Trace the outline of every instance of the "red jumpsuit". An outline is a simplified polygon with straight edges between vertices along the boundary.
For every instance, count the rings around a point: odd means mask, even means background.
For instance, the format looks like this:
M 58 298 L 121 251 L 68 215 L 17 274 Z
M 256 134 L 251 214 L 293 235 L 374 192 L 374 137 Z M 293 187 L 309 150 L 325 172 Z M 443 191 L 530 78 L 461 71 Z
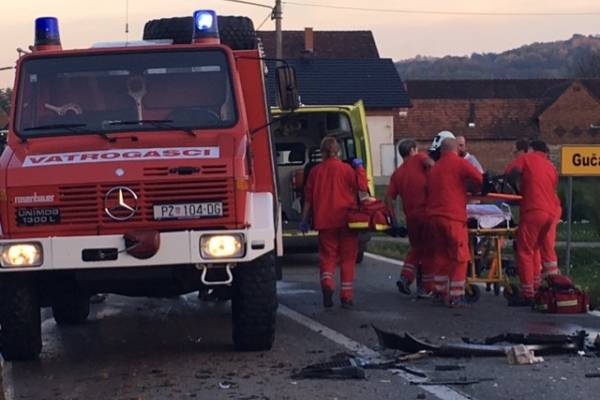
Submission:
M 512 164 L 512 169 L 517 169 L 521 176 L 521 193 L 523 197 L 520 206 L 520 218 L 517 236 L 517 247 L 516 256 L 521 286 L 520 292 L 522 297 L 528 299 L 532 298 L 541 281 L 540 270 L 541 263 L 543 275 L 559 273 L 555 248 L 556 232 L 556 226 L 561 214 L 560 202 L 556 194 L 558 182 L 558 175 L 553 165 L 548 159 L 545 153 L 535 151 L 521 156 Z
M 410 245 L 410 250 L 405 259 L 401 274 L 408 283 L 412 283 L 416 277 L 417 268 L 421 268 L 422 280 L 422 288 L 428 292 L 433 291 L 433 273 L 431 265 L 424 263 L 424 258 L 429 249 L 429 241 L 426 235 L 426 219 L 427 171 L 424 163 L 428 156 L 423 153 L 419 153 L 406 159 L 402 165 L 394 172 L 390 180 L 386 196 L 393 199 L 400 195 L 406 220 Z
M 478 191 L 483 182 L 483 176 L 471 164 L 453 152 L 445 152 L 429 173 L 427 181 L 428 194 L 427 201 L 427 213 L 429 228 L 429 240 L 431 244 L 431 249 L 428 253 L 427 262 L 434 266 L 434 290 L 436 294 L 450 301 L 464 296 L 465 281 L 467 272 L 467 264 L 470 259 L 466 209 L 467 201 L 467 182 L 471 182 Z
M 341 284 L 340 298 L 344 301 L 350 301 L 353 297 L 354 268 L 358 251 L 358 237 L 356 232 L 347 228 L 347 213 L 350 208 L 356 207 L 359 181 L 355 172 L 352 167 L 335 158 L 328 158 L 312 169 L 305 187 L 305 203 L 310 203 L 313 214 L 313 226 L 319 233 L 320 274 L 321 286 L 324 290 L 335 291 L 335 283 L 334 279 L 336 266 L 339 261 Z

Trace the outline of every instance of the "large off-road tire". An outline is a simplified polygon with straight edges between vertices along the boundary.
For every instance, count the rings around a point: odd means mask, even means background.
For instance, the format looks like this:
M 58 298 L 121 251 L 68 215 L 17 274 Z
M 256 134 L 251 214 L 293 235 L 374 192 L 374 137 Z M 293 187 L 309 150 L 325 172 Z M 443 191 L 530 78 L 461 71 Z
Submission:
M 66 294 L 63 294 L 59 297 L 54 299 L 52 306 L 53 315 L 55 320 L 58 325 L 72 325 L 79 324 L 87 320 L 90 310 L 90 295 L 83 293 L 70 293 Z
M 2 355 L 6 361 L 32 360 L 38 358 L 42 348 L 40 303 L 38 291 L 35 282 L 27 277 L 22 277 L 14 276 L 4 276 L 0 282 L 0 343 Z
M 172 39 L 174 44 L 187 44 L 191 43 L 193 34 L 193 17 L 174 17 L 172 18 L 165 18 L 147 21 L 144 27 L 143 38 L 145 40 L 151 40 Z
M 253 25 L 252 20 L 247 17 L 225 16 L 218 16 L 218 22 L 220 38 L 221 42 L 234 50 L 248 50 L 257 48 L 257 37 Z M 194 21 L 192 17 L 176 17 L 172 18 L 165 18 L 149 21 L 145 24 L 143 36 L 143 40 L 150 40 L 169 39 L 173 40 L 174 44 L 187 44 L 192 42 Z
M 251 50 L 257 48 L 257 36 L 251 19 L 247 17 L 227 16 L 220 16 L 218 21 L 220 34 L 221 42 L 234 50 Z
M 236 350 L 243 351 L 255 351 L 270 350 L 274 341 L 276 318 L 276 312 L 278 304 L 276 288 L 275 254 L 269 253 L 252 262 L 240 265 L 234 269 L 234 275 L 232 305 L 233 340 Z

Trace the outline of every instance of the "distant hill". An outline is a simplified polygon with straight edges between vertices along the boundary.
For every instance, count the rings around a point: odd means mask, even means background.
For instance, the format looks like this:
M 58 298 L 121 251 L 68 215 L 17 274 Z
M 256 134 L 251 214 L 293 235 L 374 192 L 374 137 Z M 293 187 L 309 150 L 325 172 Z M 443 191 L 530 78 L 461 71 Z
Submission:
M 598 61 L 600 57 L 600 35 L 588 36 L 576 34 L 570 40 L 542 43 L 535 43 L 500 53 L 474 53 L 469 57 L 446 56 L 441 58 L 420 56 L 410 59 L 400 61 L 395 64 L 403 80 L 429 79 L 490 79 L 549 78 L 596 77 L 600 77 L 600 68 Z

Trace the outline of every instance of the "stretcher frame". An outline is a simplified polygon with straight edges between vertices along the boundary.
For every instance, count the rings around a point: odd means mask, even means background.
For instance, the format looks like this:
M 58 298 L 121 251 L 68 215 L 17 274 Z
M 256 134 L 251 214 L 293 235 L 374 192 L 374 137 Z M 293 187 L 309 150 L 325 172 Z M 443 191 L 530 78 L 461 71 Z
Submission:
M 496 295 L 500 295 L 500 288 L 503 288 L 506 295 L 512 294 L 513 290 L 509 277 L 506 273 L 503 265 L 502 252 L 504 242 L 515 235 L 517 227 L 508 227 L 504 228 L 489 228 L 491 229 L 478 228 L 468 229 L 469 235 L 469 247 L 470 255 L 465 286 L 465 294 L 468 300 L 475 302 L 480 298 L 480 288 L 476 284 L 486 284 L 487 287 L 493 286 Z M 486 261 L 491 259 L 483 277 L 477 274 L 477 266 L 478 256 L 473 245 L 473 238 L 484 238 L 490 241 L 490 247 L 491 257 L 486 255 Z
M 507 239 L 515 237 L 518 228 L 507 223 L 507 227 L 483 228 L 469 228 L 468 230 L 470 259 L 468 263 L 467 275 L 465 282 L 465 296 L 468 302 L 475 302 L 479 300 L 481 294 L 481 290 L 478 284 L 485 284 L 488 292 L 493 285 L 495 295 L 499 295 L 501 287 L 505 296 L 511 296 L 514 290 L 509 277 L 506 273 L 503 264 L 502 251 L 504 243 Z M 477 238 L 483 238 L 490 241 L 491 254 L 491 258 L 486 255 L 486 260 L 491 259 L 484 276 L 477 275 L 477 266 L 478 256 L 472 242 Z M 485 196 L 473 196 L 469 199 L 484 202 L 503 200 L 513 203 L 518 202 L 522 197 L 518 195 L 505 194 L 499 193 L 491 193 Z

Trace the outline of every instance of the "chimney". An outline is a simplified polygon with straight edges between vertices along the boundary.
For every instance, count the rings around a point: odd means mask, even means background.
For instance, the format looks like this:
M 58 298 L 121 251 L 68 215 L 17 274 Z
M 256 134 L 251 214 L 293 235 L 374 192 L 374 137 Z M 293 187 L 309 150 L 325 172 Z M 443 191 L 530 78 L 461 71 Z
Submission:
M 306 27 L 304 31 L 304 53 L 312 54 L 314 51 L 314 39 L 313 28 L 311 27 Z

